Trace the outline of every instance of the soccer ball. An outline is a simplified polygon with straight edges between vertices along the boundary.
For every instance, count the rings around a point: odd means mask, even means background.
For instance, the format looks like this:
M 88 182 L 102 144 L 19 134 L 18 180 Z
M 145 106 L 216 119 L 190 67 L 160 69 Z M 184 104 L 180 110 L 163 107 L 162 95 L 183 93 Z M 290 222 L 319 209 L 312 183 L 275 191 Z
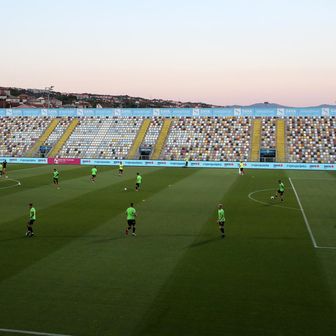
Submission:
M 274 198 L 274 196 L 269 197 L 273 200 Z
M 127 191 L 127 188 L 125 186 L 124 191 Z

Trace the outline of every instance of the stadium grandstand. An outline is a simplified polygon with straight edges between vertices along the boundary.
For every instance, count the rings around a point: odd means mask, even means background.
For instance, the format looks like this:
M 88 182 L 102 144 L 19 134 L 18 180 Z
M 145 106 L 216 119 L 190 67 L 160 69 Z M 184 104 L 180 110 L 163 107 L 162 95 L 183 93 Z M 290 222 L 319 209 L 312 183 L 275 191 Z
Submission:
M 0 121 L 1 141 L 0 156 L 19 157 L 38 157 L 42 156 L 72 158 L 122 159 L 140 159 L 140 149 L 144 147 L 151 148 L 148 159 L 208 161 L 257 161 L 319 163 L 334 163 L 336 156 L 336 116 L 282 117 L 213 116 L 174 116 L 170 117 L 152 116 L 114 116 L 85 116 L 67 117 L 37 116 L 1 116 Z
M 4 116 L 0 118 L 1 141 L 0 156 L 23 157 L 37 157 L 45 155 L 51 157 L 113 159 L 117 160 L 141 158 L 140 149 L 145 146 L 151 148 L 148 159 L 174 160 L 215 161 L 261 161 L 317 163 L 334 163 L 336 156 L 335 152 L 336 144 L 336 116 L 306 117 L 244 117 L 230 116 L 226 117 L 196 116 L 161 117 L 123 116 L 78 116 L 74 117 L 28 116 Z
M 284 118 L 272 117 L 213 117 L 209 116 L 175 117 L 167 118 L 155 116 L 149 117 L 140 116 L 62 117 L 43 116 L 39 117 L 17 116 L 5 116 L 0 118 L 1 124 L 1 140 L 0 155 L 16 157 L 38 157 L 42 155 L 53 157 L 76 158 L 123 159 L 136 159 L 140 158 L 139 149 L 143 146 L 152 148 L 149 159 L 175 160 L 212 161 L 263 161 L 324 163 L 334 163 L 336 156 L 335 152 L 336 142 L 336 117 L 288 117 Z M 47 149 L 44 154 L 41 148 Z M 263 155 L 264 151 L 270 155 Z

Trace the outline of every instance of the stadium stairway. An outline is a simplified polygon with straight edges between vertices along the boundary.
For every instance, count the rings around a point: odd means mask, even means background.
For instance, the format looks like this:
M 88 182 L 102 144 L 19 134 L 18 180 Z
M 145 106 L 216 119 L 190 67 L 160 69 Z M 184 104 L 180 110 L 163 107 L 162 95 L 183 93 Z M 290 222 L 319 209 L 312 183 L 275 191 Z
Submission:
M 285 146 L 285 120 L 283 119 L 277 119 L 276 128 L 276 161 L 279 162 L 285 162 L 286 157 Z
M 79 119 L 78 118 L 74 118 L 59 140 L 51 150 L 48 155 L 50 157 L 56 157 L 56 156 L 59 152 L 68 139 L 71 135 L 78 124 L 79 123 Z
M 168 135 L 169 133 L 170 128 L 173 121 L 173 119 L 167 118 L 165 118 L 162 128 L 157 140 L 152 157 L 151 158 L 151 159 L 156 160 L 158 160 L 162 151 Z
M 132 145 L 128 154 L 128 159 L 134 159 L 136 155 L 138 152 L 139 147 L 142 143 L 144 139 L 150 124 L 151 120 L 147 118 L 142 122 L 142 123 L 137 135 Z
M 252 136 L 251 153 L 251 161 L 259 161 L 260 159 L 260 151 L 261 131 L 261 118 L 258 118 L 253 120 L 253 132 Z
M 38 140 L 35 143 L 30 150 L 27 151 L 25 155 L 27 157 L 31 157 L 35 155 L 38 151 L 40 147 L 41 146 L 42 146 L 49 137 L 54 130 L 57 126 L 60 121 L 60 119 L 58 118 L 54 118 L 50 123 Z

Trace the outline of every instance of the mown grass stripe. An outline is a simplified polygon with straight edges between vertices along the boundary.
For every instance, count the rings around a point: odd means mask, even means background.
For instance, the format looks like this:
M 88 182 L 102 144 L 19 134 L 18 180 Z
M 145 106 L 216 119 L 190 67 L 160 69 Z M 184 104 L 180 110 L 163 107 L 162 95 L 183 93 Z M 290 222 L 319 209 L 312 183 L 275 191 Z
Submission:
M 49 183 L 41 185 L 42 180 L 38 179 L 32 189 L 27 189 L 23 186 L 20 192 L 4 196 L 0 205 L 1 214 L 2 214 L 0 225 L 1 228 L 2 223 L 17 217 L 27 212 L 27 204 L 31 202 L 34 203 L 39 210 L 47 206 L 68 200 L 79 195 L 107 187 L 122 181 L 128 186 L 128 184 L 134 186 L 135 176 L 136 172 L 135 168 L 131 168 L 121 177 L 118 176 L 116 170 L 110 170 L 108 167 L 105 172 L 100 172 L 97 178 L 97 181 L 94 185 L 90 180 L 90 176 L 86 171 L 81 172 L 82 176 L 78 178 L 78 174 L 74 174 L 71 178 L 64 180 L 60 179 L 60 190 L 56 189 L 51 180 L 48 179 Z M 150 168 L 145 171 L 144 175 L 150 174 L 150 173 L 158 170 L 161 168 Z
M 43 186 L 51 185 L 53 183 L 52 176 L 53 169 L 50 167 L 50 171 L 41 173 L 41 171 L 37 174 L 32 176 L 26 177 L 21 177 L 14 175 L 16 180 L 20 181 L 21 186 L 17 188 L 13 188 L 10 190 L 2 191 L 0 188 L 0 198 L 6 197 L 11 194 L 19 193 L 24 189 L 25 191 L 34 189 L 39 188 Z M 59 168 L 60 174 L 60 183 L 62 184 L 66 181 L 86 176 L 90 176 L 90 170 L 82 167 L 77 167 L 70 170 Z M 112 167 L 105 167 L 100 169 L 100 173 L 112 170 Z
M 137 193 L 133 191 L 129 192 L 123 192 L 125 183 L 130 182 L 135 180 L 123 180 L 113 185 L 113 188 L 109 185 L 102 188 L 72 197 L 70 200 L 59 201 L 55 204 L 47 206 L 38 211 L 38 218 L 35 227 L 37 236 L 32 239 L 24 237 L 26 216 L 17 218 L 2 225 L 2 232 L 1 245 L 9 247 L 4 249 L 4 272 L 1 273 L 0 279 L 3 279 L 18 272 L 20 268 L 24 268 L 74 240 L 86 234 L 101 225 L 108 220 L 123 213 L 131 201 L 137 204 L 142 203 L 142 199 L 148 198 L 149 196 L 157 193 L 161 190 L 168 187 L 166 180 L 162 178 L 163 170 L 157 170 L 144 174 L 144 183 L 143 190 Z M 171 183 L 175 183 L 184 178 L 196 173 L 196 170 L 182 170 L 177 174 L 171 171 L 170 178 Z M 10 247 L 17 244 L 21 244 L 21 248 L 14 251 L 14 257 Z M 26 255 L 26 248 L 30 249 L 29 255 Z M 11 260 L 15 260 L 14 264 Z M 39 208 L 37 203 L 36 207 Z
M 7 170 L 8 172 L 15 171 L 30 169 L 37 169 L 41 167 L 46 167 L 47 165 L 26 164 L 13 164 L 7 163 Z
M 334 308 L 318 260 L 302 225 L 301 214 L 287 209 L 266 207 L 262 208 L 258 207 L 246 197 L 249 191 L 259 188 L 266 184 L 276 183 L 278 178 L 286 179 L 286 173 L 282 171 L 275 177 L 273 172 L 253 172 L 253 176 L 239 177 L 222 199 L 226 213 L 226 232 L 227 236 L 224 240 L 218 239 L 218 234 L 211 225 L 204 224 L 202 233 L 188 249 L 183 257 L 142 321 L 134 330 L 134 335 L 171 335 L 177 331 L 182 335 L 219 335 L 223 334 L 234 335 L 300 335 L 331 335 L 335 329 Z M 291 190 L 287 190 L 285 197 L 291 205 L 295 197 Z M 209 220 L 215 224 L 216 216 L 215 211 Z M 315 323 L 317 315 L 320 323 Z
M 83 327 L 77 320 L 86 321 L 90 314 L 91 320 L 100 320 L 98 325 L 86 325 L 84 335 L 129 334 L 153 301 L 157 293 L 189 245 L 193 242 L 203 224 L 215 210 L 218 199 L 222 197 L 226 183 L 230 183 L 231 177 L 216 171 L 214 177 L 212 172 L 180 169 L 182 170 L 164 170 L 146 177 L 144 189 L 138 193 L 118 193 L 110 199 L 111 217 L 102 218 L 100 214 L 101 206 L 95 209 L 98 216 L 90 218 L 85 214 L 85 220 L 92 223 L 92 230 L 81 232 L 84 222 L 78 220 L 77 225 L 69 223 L 74 227 L 68 230 L 68 220 L 60 224 L 62 231 L 45 237 L 46 232 L 41 232 L 39 246 L 45 240 L 67 240 L 67 244 L 63 245 L 29 267 L 20 270 L 10 278 L 1 283 L 0 289 L 10 295 L 14 289 L 19 297 L 17 305 L 25 307 L 31 296 L 40 302 L 40 309 L 44 309 L 44 302 L 40 300 L 45 292 L 45 286 L 40 287 L 38 292 L 21 294 L 25 286 L 11 286 L 12 283 L 23 284 L 22 279 L 33 279 L 39 283 L 43 281 L 54 288 L 53 292 L 48 294 L 50 301 L 66 302 L 66 306 L 61 309 L 60 305 L 54 305 L 49 312 L 60 317 L 66 321 L 66 316 L 73 316 L 71 327 L 65 331 L 78 335 Z M 125 226 L 125 208 L 130 200 L 128 196 L 134 197 L 138 214 L 138 237 L 125 237 L 123 233 Z M 67 309 L 79 301 L 85 300 L 86 294 L 90 293 L 90 309 Z M 57 280 L 63 274 L 67 274 L 60 289 L 57 285 Z M 121 205 L 118 211 L 115 200 L 120 201 Z M 117 313 L 106 315 L 106 309 Z M 57 327 L 51 323 L 48 328 L 53 330 Z M 129 316 L 133 316 L 132 323 L 128 323 Z M 164 187 L 156 190 L 159 183 Z M 11 306 L 7 306 L 7 312 L 12 310 Z M 120 199 L 119 195 L 125 195 L 125 199 Z M 204 200 L 204 193 L 209 196 Z M 114 215 L 113 207 L 117 208 Z M 95 225 L 96 220 L 101 225 Z

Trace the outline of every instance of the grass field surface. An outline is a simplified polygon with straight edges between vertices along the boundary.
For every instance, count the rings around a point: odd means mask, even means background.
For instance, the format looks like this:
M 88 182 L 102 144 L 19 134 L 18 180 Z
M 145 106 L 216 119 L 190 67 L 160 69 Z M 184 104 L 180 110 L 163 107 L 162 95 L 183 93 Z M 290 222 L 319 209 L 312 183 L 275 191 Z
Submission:
M 238 170 L 149 168 L 126 168 L 123 176 L 118 176 L 116 168 L 99 166 L 96 184 L 90 181 L 90 167 L 76 166 L 59 166 L 61 190 L 57 190 L 52 184 L 52 166 L 10 165 L 8 169 L 9 179 L 0 179 L 0 335 L 21 335 L 29 332 L 81 336 L 108 335 L 290 335 L 336 335 L 336 173 L 293 171 L 251 170 L 244 176 L 238 176 Z M 125 212 L 130 202 L 134 202 L 137 213 L 137 236 L 125 236 L 126 221 Z M 30 201 L 37 209 L 37 220 L 34 226 L 35 238 L 25 237 Z M 216 222 L 218 203 L 223 203 L 226 217 L 226 238 L 222 239 Z M 283 179 L 286 187 L 285 202 L 269 199 L 276 192 L 278 179 Z M 143 184 L 139 193 L 134 191 L 137 170 L 143 175 Z

